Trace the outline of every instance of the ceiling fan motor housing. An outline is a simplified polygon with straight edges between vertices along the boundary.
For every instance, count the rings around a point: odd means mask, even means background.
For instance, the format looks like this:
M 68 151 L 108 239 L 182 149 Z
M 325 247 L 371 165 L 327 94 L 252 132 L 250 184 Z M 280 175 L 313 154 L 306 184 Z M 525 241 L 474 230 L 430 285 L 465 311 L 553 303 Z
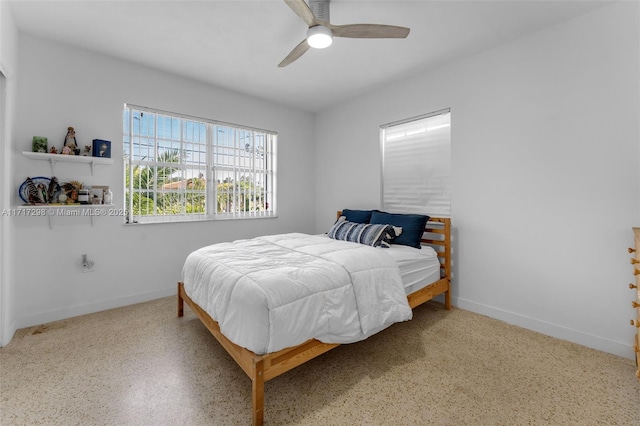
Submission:
M 309 7 L 317 19 L 327 22 L 330 22 L 330 10 L 329 6 L 330 0 L 309 0 Z

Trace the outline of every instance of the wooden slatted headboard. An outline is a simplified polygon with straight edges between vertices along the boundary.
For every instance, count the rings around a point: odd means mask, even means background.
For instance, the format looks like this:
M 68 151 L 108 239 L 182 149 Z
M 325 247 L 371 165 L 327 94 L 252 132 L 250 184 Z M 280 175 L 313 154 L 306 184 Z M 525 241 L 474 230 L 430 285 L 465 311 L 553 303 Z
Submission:
M 430 217 L 425 227 L 423 238 L 421 239 L 421 243 L 431 246 L 437 252 L 439 260 L 441 264 L 441 277 L 447 277 L 450 281 L 451 277 L 451 218 L 446 218 Z M 337 211 L 337 219 L 342 215 L 342 211 Z
M 451 218 L 440 218 L 430 217 L 430 218 L 425 227 L 425 234 L 421 240 L 422 243 L 432 246 L 437 253 L 441 264 L 442 272 L 442 276 L 445 277 L 451 278 Z

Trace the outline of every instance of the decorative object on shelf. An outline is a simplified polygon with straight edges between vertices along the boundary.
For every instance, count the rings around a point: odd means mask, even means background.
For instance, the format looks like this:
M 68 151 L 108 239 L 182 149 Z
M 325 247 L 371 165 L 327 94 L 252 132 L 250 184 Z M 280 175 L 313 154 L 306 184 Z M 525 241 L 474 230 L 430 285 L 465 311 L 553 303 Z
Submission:
M 93 186 L 91 190 L 92 202 L 92 204 L 102 204 L 103 202 L 104 192 L 103 187 L 97 186 Z
M 62 188 L 67 198 L 66 203 L 78 203 L 79 190 L 83 188 L 83 183 L 78 181 L 70 181 L 62 184 Z
M 48 149 L 48 141 L 46 137 L 38 136 L 33 136 L 32 143 L 32 152 L 47 153 Z
M 60 186 L 58 182 L 58 179 L 54 176 L 53 176 L 50 181 L 47 192 L 47 202 L 49 203 L 53 203 L 57 202 L 58 194 L 60 191 Z
M 63 151 L 62 153 L 65 154 L 65 148 L 69 147 L 70 155 L 74 155 L 77 148 L 76 135 L 74 128 L 70 126 L 67 130 L 67 134 L 66 134 L 63 147 Z
M 91 146 L 85 146 L 82 155 L 85 156 L 91 156 L 91 152 L 92 148 Z
M 112 204 L 112 193 L 110 189 L 108 187 L 104 194 L 104 204 Z
M 109 191 L 109 186 L 99 185 L 93 185 L 91 189 L 91 191 L 93 195 L 93 199 L 95 200 L 99 200 L 99 204 L 111 204 L 111 202 L 107 202 L 106 198 L 107 194 L 108 189 Z
M 52 146 L 49 151 L 50 154 L 58 154 L 57 149 L 56 150 L 55 146 Z
M 74 153 L 69 146 L 64 146 L 61 153 L 63 155 L 74 155 Z
M 89 204 L 89 190 L 87 189 L 79 189 L 78 192 L 78 202 L 81 204 Z
M 29 204 L 43 204 L 56 202 L 60 189 L 57 178 L 39 177 L 28 177 L 19 187 L 18 194 L 23 202 Z
M 36 185 L 30 177 L 25 180 L 26 188 L 26 192 L 27 198 L 29 203 L 44 203 L 45 201 L 43 197 L 42 192 L 39 193 Z M 39 186 L 44 184 L 38 183 Z
M 93 142 L 93 157 L 111 158 L 111 142 L 106 140 L 94 139 Z

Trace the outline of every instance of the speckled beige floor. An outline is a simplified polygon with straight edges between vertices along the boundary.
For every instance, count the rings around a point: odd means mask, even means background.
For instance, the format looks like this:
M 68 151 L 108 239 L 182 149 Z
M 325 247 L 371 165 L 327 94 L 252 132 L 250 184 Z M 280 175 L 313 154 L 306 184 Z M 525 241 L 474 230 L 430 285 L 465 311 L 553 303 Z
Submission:
M 640 425 L 640 388 L 632 361 L 558 340 L 462 310 L 445 311 L 435 303 L 416 308 L 413 321 L 395 325 L 364 342 L 342 346 L 265 384 L 265 425 Z M 20 330 L 8 346 L 0 350 L 0 425 L 245 425 L 251 423 L 250 381 L 187 307 L 184 319 L 176 318 L 174 297 Z

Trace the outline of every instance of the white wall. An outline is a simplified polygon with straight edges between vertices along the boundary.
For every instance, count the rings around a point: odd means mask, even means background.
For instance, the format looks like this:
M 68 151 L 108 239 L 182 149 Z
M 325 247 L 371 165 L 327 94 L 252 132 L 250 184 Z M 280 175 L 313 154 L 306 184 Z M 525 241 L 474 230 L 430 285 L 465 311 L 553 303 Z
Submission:
M 188 253 L 204 245 L 275 232 L 312 232 L 314 228 L 314 175 L 307 171 L 313 169 L 314 115 L 277 106 L 267 102 L 156 71 L 108 57 L 20 33 L 19 44 L 19 96 L 15 117 L 15 135 L 12 146 L 13 176 L 9 186 L 14 206 L 20 203 L 15 191 L 27 176 L 51 176 L 49 163 L 27 159 L 20 152 L 30 149 L 32 135 L 45 136 L 60 149 L 68 126 L 74 126 L 79 145 L 88 145 L 93 138 L 112 140 L 113 166 L 98 166 L 93 177 L 87 165 L 60 163 L 56 166 L 56 176 L 62 181 L 74 178 L 92 184 L 111 184 L 117 206 L 123 207 L 122 104 L 129 103 L 278 131 L 278 218 L 155 225 L 123 225 L 121 216 L 96 218 L 92 227 L 88 218 L 54 218 L 52 230 L 46 218 L 15 217 L 13 223 L 14 242 L 11 248 L 14 275 L 16 323 L 21 327 L 174 294 L 184 260 Z M 86 252 L 96 263 L 94 273 L 81 273 L 80 258 Z
M 640 226 L 640 110 L 639 3 L 621 2 L 429 73 L 395 84 L 322 113 L 316 119 L 316 232 L 328 230 L 337 208 L 379 208 L 380 188 L 379 125 L 449 107 L 452 113 L 452 216 L 455 239 L 453 297 L 454 305 L 588 346 L 631 358 L 634 327 L 630 327 L 632 293 L 627 286 L 632 277 L 626 248 L 632 243 L 631 226 Z
M 18 35 L 14 20 L 7 2 L 0 2 L 0 71 L 5 76 L 4 86 L 0 99 L 0 114 L 4 115 L 0 123 L 0 174 L 1 178 L 0 191 L 0 209 L 5 210 L 11 208 L 11 201 L 10 192 L 6 184 L 12 176 L 11 157 L 11 146 L 9 141 L 13 140 L 13 121 L 17 88 L 17 53 Z M 17 327 L 14 312 L 14 289 L 11 278 L 12 267 L 8 256 L 11 246 L 12 236 L 11 227 L 12 217 L 3 214 L 0 218 L 0 346 L 6 345 L 13 335 Z

